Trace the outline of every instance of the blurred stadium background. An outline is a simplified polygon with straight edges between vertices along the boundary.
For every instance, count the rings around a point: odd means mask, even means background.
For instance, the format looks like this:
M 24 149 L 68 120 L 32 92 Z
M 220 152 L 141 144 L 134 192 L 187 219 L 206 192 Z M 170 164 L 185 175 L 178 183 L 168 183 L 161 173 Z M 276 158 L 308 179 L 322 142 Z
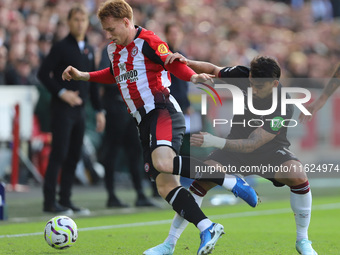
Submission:
M 253 57 L 260 54 L 273 56 L 278 60 L 283 70 L 283 78 L 298 78 L 313 79 L 300 85 L 312 90 L 313 98 L 318 96 L 340 60 L 340 2 L 336 0 L 289 0 L 283 1 L 245 0 L 127 0 L 133 6 L 135 23 L 153 31 L 164 39 L 163 26 L 169 22 L 178 22 L 183 30 L 183 42 L 180 48 L 191 59 L 208 61 L 220 66 L 247 65 Z M 66 15 L 72 2 L 83 2 L 91 12 L 88 38 L 96 50 L 96 63 L 99 64 L 102 49 L 109 43 L 104 37 L 96 13 L 101 0 L 0 0 L 0 179 L 10 187 L 12 174 L 13 121 L 15 117 L 15 104 L 20 104 L 20 145 L 19 184 L 25 185 L 22 193 L 8 192 L 9 218 L 36 216 L 41 214 L 41 183 L 48 157 L 50 140 L 48 106 L 49 94 L 36 77 L 37 69 L 53 43 L 67 35 Z M 289 132 L 293 150 L 303 162 L 314 163 L 330 163 L 339 164 L 340 146 L 340 92 L 338 91 L 312 121 L 306 125 L 300 125 Z M 106 197 L 101 181 L 96 187 L 87 167 L 79 163 L 78 187 L 83 193 L 75 198 L 92 210 L 103 208 Z M 96 161 L 96 153 L 101 137 L 94 132 L 94 112 L 88 107 L 88 119 L 85 145 L 91 160 Z M 339 185 L 336 179 L 332 181 L 324 174 L 320 180 L 315 180 L 316 194 L 339 195 Z M 133 192 L 124 192 L 132 186 L 122 166 L 123 171 L 118 174 L 119 189 L 123 190 L 127 201 L 133 201 Z M 257 187 L 270 197 L 278 198 L 281 191 L 273 191 L 270 185 L 262 184 Z M 190 97 L 195 108 L 199 111 L 199 102 L 196 92 L 193 88 Z M 22 199 L 27 199 L 31 204 L 22 205 Z M 124 154 L 119 154 L 122 159 L 120 163 L 124 165 Z M 96 164 L 97 172 L 101 168 Z

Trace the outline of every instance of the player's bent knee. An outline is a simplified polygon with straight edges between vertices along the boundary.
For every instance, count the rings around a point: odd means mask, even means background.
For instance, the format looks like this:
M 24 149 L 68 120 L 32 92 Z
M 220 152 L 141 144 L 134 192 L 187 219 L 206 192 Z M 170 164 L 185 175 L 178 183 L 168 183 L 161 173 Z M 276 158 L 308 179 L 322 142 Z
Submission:
M 307 176 L 306 178 L 295 178 L 289 179 L 289 183 L 287 184 L 289 187 L 294 186 L 300 185 L 307 182 L 308 180 Z
M 155 169 L 160 172 L 163 173 L 172 173 L 173 169 L 173 160 L 175 156 L 175 152 L 169 147 L 165 146 L 162 146 L 158 147 L 153 151 L 151 155 L 152 159 L 152 163 Z

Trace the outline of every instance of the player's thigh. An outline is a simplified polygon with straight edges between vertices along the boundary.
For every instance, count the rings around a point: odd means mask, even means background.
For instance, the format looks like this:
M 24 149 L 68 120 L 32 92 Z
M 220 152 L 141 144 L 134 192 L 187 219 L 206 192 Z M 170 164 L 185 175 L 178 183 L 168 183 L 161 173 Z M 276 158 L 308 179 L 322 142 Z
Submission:
M 179 176 L 172 175 L 170 174 L 160 173 L 156 178 L 156 183 L 159 194 L 165 199 L 167 195 L 168 195 L 170 191 L 179 186 L 180 186 Z
M 276 172 L 274 176 L 275 180 L 279 181 L 281 183 L 285 184 L 289 186 L 295 186 L 306 182 L 308 179 L 306 174 L 301 163 L 302 162 L 300 162 L 296 160 L 290 160 L 281 164 L 281 171 Z

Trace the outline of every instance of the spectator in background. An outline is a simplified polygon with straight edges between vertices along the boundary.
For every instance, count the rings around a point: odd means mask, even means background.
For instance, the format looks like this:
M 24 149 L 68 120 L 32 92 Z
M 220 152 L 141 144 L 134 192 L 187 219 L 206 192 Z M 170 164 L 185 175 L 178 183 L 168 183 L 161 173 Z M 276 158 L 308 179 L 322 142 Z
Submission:
M 6 77 L 6 81 L 8 85 L 34 85 L 35 78 L 32 74 L 32 68 L 29 61 L 27 57 L 25 57 L 16 60 L 13 67 L 7 72 Z
M 321 20 L 325 21 L 329 21 L 333 19 L 333 9 L 332 4 L 330 0 L 311 0 L 311 5 L 314 18 L 315 21 L 321 21 Z
M 171 84 L 170 89 L 171 93 L 175 98 L 179 105 L 185 117 L 186 125 L 186 131 L 183 138 L 183 141 L 180 152 L 181 155 L 190 155 L 190 114 L 193 113 L 193 109 L 190 106 L 190 102 L 188 96 L 188 88 L 189 84 L 185 81 L 178 78 L 170 72 L 171 78 Z M 164 28 L 165 38 L 171 52 L 177 52 L 185 56 L 180 49 L 182 43 L 183 37 L 183 32 L 180 26 L 176 23 L 167 23 Z
M 105 175 L 104 179 L 105 183 L 105 187 L 108 195 L 107 207 L 112 208 L 126 207 L 129 206 L 119 200 L 114 191 L 115 181 L 115 174 L 117 167 L 122 166 L 117 164 L 119 151 L 122 149 L 128 164 L 128 168 L 137 197 L 135 204 L 137 206 L 155 206 L 146 197 L 143 191 L 141 174 L 143 173 L 142 149 L 139 141 L 137 128 L 133 119 L 127 111 L 127 107 L 123 101 L 118 88 L 116 84 L 110 84 L 108 85 L 103 85 L 103 93 L 102 98 L 103 106 L 106 112 L 106 126 L 101 146 L 98 153 L 99 162 L 103 164 L 105 171 Z M 107 54 L 107 50 L 104 48 L 102 52 L 102 56 L 99 69 L 104 69 L 110 66 L 110 61 Z
M 72 7 L 68 14 L 68 25 L 71 32 L 64 39 L 53 45 L 52 49 L 41 65 L 37 76 L 50 92 L 52 96 L 51 106 L 52 126 L 52 148 L 47 169 L 45 175 L 43 190 L 44 199 L 43 206 L 43 212 L 66 214 L 72 214 L 73 212 L 81 214 L 89 214 L 89 210 L 75 206 L 71 200 L 71 191 L 75 176 L 75 169 L 81 155 L 85 125 L 85 116 L 84 105 L 90 89 L 90 94 L 93 105 L 97 112 L 97 131 L 103 131 L 105 124 L 105 119 L 104 114 L 101 110 L 97 86 L 79 81 L 74 81 L 66 84 L 61 78 L 61 74 L 66 67 L 71 64 L 83 69 L 90 71 L 95 69 L 93 48 L 88 43 L 85 35 L 88 27 L 88 14 L 84 6 L 77 4 Z M 59 197 L 59 202 L 56 201 L 57 178 L 61 167 L 61 173 Z
M 41 61 L 43 60 L 45 56 L 49 53 L 52 46 L 53 35 L 49 33 L 45 34 L 40 34 L 39 41 L 38 39 L 39 52 L 39 56 Z
M 8 52 L 6 47 L 4 46 L 0 46 L 0 85 L 6 85 L 7 83 L 5 76 L 6 65 L 7 63 L 7 56 Z
M 190 102 L 188 98 L 188 82 L 182 80 L 171 74 L 171 92 L 180 106 L 184 114 L 190 115 Z M 183 52 L 181 52 L 180 48 L 183 38 L 183 33 L 181 27 L 176 23 L 166 23 L 164 30 L 165 38 L 171 52 L 177 52 L 183 55 Z

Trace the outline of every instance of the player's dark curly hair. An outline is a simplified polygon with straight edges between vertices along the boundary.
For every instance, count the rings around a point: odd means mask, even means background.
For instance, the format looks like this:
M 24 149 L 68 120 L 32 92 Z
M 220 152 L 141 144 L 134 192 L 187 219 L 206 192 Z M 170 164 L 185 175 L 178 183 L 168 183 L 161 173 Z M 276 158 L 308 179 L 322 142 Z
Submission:
M 277 61 L 274 59 L 270 57 L 266 56 L 259 56 L 254 58 L 251 62 L 250 67 L 251 74 L 253 78 L 264 78 L 272 80 L 279 80 L 279 79 L 281 75 L 281 69 Z

